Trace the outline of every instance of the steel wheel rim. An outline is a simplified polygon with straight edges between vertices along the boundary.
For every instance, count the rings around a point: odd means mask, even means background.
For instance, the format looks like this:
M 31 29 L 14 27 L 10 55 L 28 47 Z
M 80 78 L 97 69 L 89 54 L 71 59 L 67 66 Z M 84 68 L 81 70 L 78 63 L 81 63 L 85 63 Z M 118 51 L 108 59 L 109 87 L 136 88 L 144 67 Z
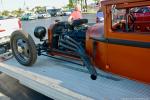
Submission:
M 29 61 L 30 53 L 29 46 L 26 40 L 21 38 L 17 38 L 19 39 L 16 39 L 15 43 L 16 45 L 15 49 L 15 53 L 18 58 L 19 59 L 23 62 L 25 63 Z

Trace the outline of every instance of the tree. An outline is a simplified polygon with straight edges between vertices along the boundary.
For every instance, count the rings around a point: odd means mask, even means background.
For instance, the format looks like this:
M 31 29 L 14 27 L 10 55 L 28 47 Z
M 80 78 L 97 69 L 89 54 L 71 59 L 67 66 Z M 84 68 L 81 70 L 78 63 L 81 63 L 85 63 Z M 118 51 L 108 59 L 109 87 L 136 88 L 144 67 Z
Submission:
M 96 3 L 97 3 L 101 0 L 92 0 Z
M 24 12 L 20 7 L 17 11 L 17 16 L 21 16 Z
M 39 13 L 42 12 L 46 12 L 46 7 L 37 6 L 33 9 L 35 9 L 35 12 Z
M 15 16 L 19 17 L 25 12 L 20 8 L 17 10 L 15 10 L 10 13 Z
M 85 12 L 87 12 L 87 8 L 88 4 L 87 6 L 87 0 L 85 0 Z
M 9 14 L 10 12 L 6 10 L 5 9 L 2 13 L 3 16 L 9 16 Z
M 76 4 L 80 4 L 81 6 L 81 10 L 85 10 L 83 11 L 87 12 L 87 0 L 76 0 Z
M 83 10 L 87 12 L 87 0 L 69 0 L 69 4 L 66 6 L 69 8 L 73 8 L 75 5 L 80 4 L 81 8 L 81 10 Z
M 74 6 L 73 0 L 69 0 L 68 8 L 69 6 L 69 8 L 73 8 Z

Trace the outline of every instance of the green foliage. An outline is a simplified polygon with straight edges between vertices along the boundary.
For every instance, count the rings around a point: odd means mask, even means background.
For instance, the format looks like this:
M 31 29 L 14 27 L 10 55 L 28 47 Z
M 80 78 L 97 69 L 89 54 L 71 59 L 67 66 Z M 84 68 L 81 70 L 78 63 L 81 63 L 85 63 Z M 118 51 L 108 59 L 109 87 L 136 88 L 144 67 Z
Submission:
M 3 16 L 9 16 L 9 14 L 10 12 L 6 10 L 5 9 L 2 13 Z
M 20 8 L 17 10 L 15 10 L 10 13 L 15 16 L 19 17 L 25 12 Z
M 69 4 L 68 5 L 67 4 L 68 8 L 73 8 L 74 7 L 74 3 L 73 0 L 69 0 Z
M 76 4 L 80 4 L 82 9 L 82 11 L 87 12 L 88 9 L 92 9 L 87 5 L 87 0 L 68 0 L 68 6 L 67 4 L 64 8 L 63 6 L 64 9 L 69 9 L 74 8 L 74 7 Z M 26 11 L 20 8 L 17 10 L 15 10 L 11 12 L 6 10 L 2 11 L 1 13 L 0 11 L 0 15 L 4 16 L 8 16 L 12 15 L 18 17 L 19 17 Z M 46 12 L 46 7 L 37 6 L 30 11 L 34 12 L 38 12 L 36 13 L 42 12 Z M 92 0 L 96 3 L 100 0 Z M 29 11 L 29 9 L 27 6 L 26 10 Z
M 36 6 L 34 9 L 34 11 L 38 13 L 41 12 L 46 12 L 46 7 Z
M 97 3 L 101 0 L 92 0 L 96 3 Z
M 70 8 L 68 9 L 73 8 L 74 8 L 75 5 L 80 4 L 81 5 L 81 9 L 85 11 L 87 11 L 87 0 L 68 0 L 69 4 L 64 8 Z

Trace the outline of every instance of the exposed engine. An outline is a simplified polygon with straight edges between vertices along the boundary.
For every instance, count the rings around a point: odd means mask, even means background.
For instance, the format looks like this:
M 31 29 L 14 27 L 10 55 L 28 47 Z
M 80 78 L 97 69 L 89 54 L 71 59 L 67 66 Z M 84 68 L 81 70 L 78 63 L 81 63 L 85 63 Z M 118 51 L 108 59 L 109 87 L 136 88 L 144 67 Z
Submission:
M 83 26 L 81 22 L 75 21 L 71 24 L 67 22 L 59 22 L 54 26 L 53 31 L 53 38 L 52 42 L 53 40 L 52 44 L 53 42 L 53 47 L 57 48 L 61 45 L 58 44 L 60 44 L 60 40 L 63 39 L 64 36 L 66 35 L 70 37 L 74 40 L 76 41 L 84 47 L 85 45 L 85 40 L 87 27 Z
M 52 41 L 51 45 L 52 43 L 52 48 L 61 49 L 65 50 L 63 49 L 65 48 L 61 46 L 61 44 L 64 40 L 64 36 L 68 36 L 77 42 L 84 47 L 85 47 L 85 42 L 87 27 L 84 25 L 82 24 L 88 23 L 88 20 L 86 19 L 82 19 L 78 20 L 73 21 L 73 23 L 71 24 L 67 22 L 61 22 L 57 21 L 52 30 Z M 36 26 L 34 33 L 35 37 L 40 39 L 41 40 L 45 37 L 46 33 L 46 29 L 44 27 L 40 26 L 38 26 L 37 28 Z M 67 42 L 65 41 L 66 43 L 64 44 L 67 44 Z

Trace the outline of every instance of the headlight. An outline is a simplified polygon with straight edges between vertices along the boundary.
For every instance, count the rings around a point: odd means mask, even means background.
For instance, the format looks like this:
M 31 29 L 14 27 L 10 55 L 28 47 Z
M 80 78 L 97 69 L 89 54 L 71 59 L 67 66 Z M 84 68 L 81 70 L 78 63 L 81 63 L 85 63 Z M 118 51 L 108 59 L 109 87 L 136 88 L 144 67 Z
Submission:
M 46 35 L 46 28 L 42 26 L 37 26 L 34 31 L 34 36 L 39 39 L 42 40 Z

